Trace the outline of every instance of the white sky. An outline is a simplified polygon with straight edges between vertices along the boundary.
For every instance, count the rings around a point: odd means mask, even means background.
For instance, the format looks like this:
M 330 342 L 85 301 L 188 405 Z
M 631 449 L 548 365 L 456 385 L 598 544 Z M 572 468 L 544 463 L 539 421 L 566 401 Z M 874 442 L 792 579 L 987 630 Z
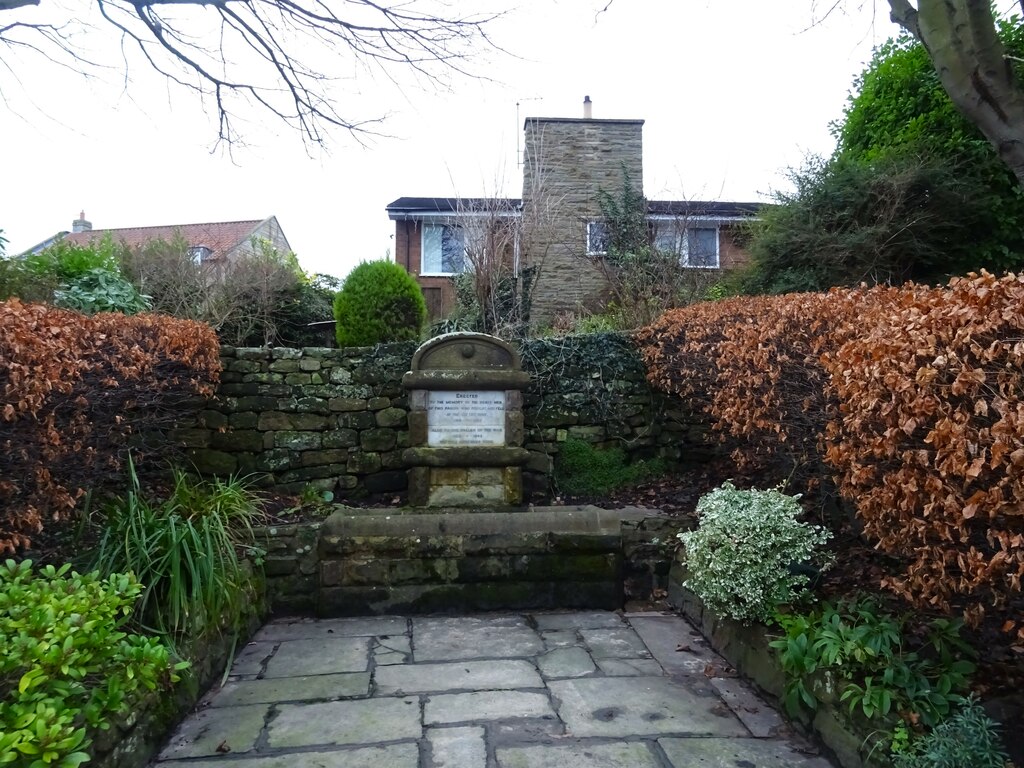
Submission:
M 515 56 L 491 54 L 471 65 L 490 81 L 454 80 L 449 91 L 426 90 L 408 79 L 400 92 L 384 78 L 357 78 L 359 118 L 390 113 L 382 128 L 393 137 L 372 138 L 362 147 L 344 132 L 334 135 L 328 153 L 309 158 L 298 135 L 270 121 L 250 129 L 248 146 L 235 149 L 233 159 L 209 150 L 215 137 L 200 104 L 137 67 L 128 99 L 117 77 L 90 83 L 36 59 L 13 60 L 25 89 L 11 88 L 10 73 L 0 70 L 0 87 L 9 106 L 0 105 L 0 133 L 3 149 L 0 225 L 9 241 L 8 253 L 17 253 L 69 226 L 82 208 L 96 229 L 261 218 L 276 214 L 304 269 L 343 276 L 361 260 L 385 257 L 394 229 L 383 208 L 399 196 L 520 196 L 522 179 L 516 160 L 517 139 L 526 116 L 581 117 L 584 94 L 594 101 L 594 118 L 644 118 L 644 179 L 646 196 L 655 199 L 759 200 L 784 182 L 778 173 L 810 152 L 827 154 L 834 148 L 827 124 L 840 115 L 854 76 L 861 71 L 874 46 L 896 32 L 884 5 L 853 0 L 813 27 L 815 0 L 615 0 L 607 12 L 594 16 L 608 0 L 524 0 L 492 29 L 495 40 Z M 473 10 L 480 2 L 453 0 L 454 4 Z

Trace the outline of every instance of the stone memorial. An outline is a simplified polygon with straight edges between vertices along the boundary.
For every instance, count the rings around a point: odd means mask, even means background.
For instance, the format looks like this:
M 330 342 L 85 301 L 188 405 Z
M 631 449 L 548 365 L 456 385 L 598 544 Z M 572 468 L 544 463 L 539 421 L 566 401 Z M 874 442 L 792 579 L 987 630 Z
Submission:
M 409 474 L 409 504 L 419 507 L 487 507 L 519 505 L 522 500 L 522 468 L 529 456 L 523 446 L 522 390 L 529 383 L 529 375 L 522 371 L 517 350 L 496 337 L 475 333 L 454 333 L 437 337 L 423 344 L 414 355 L 410 371 L 406 373 L 402 383 L 409 392 L 409 448 L 403 453 Z

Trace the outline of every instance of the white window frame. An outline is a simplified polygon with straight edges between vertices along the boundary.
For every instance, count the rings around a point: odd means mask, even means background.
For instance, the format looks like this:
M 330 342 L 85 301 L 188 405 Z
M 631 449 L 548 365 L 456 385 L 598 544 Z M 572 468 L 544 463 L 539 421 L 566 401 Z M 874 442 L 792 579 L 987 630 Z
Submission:
M 458 223 L 447 221 L 434 221 L 424 220 L 421 225 L 420 276 L 448 277 L 464 273 L 469 270 L 469 261 L 465 246 L 465 230 Z M 443 243 L 444 232 L 445 228 L 461 230 L 463 235 L 463 259 L 462 270 L 457 272 L 443 271 L 443 251 L 439 256 L 438 266 L 442 268 L 438 271 L 428 270 L 427 265 L 428 237 L 435 237 L 427 232 L 440 230 L 440 237 Z
M 667 234 L 673 241 L 670 252 L 677 255 L 683 268 L 692 269 L 721 269 L 721 221 L 716 219 L 703 219 L 699 217 L 682 218 L 676 219 L 669 217 L 658 217 L 649 219 L 654 228 L 654 246 L 658 247 L 660 229 L 667 226 L 672 228 Z M 715 236 L 714 264 L 689 264 L 689 231 L 698 229 L 714 230 Z
M 585 247 L 586 255 L 591 257 L 598 256 L 604 256 L 608 253 L 607 248 L 609 236 L 609 229 L 606 221 L 600 220 L 590 220 L 586 222 L 585 235 Z M 597 250 L 592 247 L 595 234 L 599 227 L 604 229 L 604 250 Z
M 681 263 L 684 268 L 695 269 L 719 269 L 721 264 L 720 245 L 720 227 L 716 225 L 712 226 L 688 226 L 683 233 L 681 255 Z M 714 233 L 714 264 L 689 264 L 689 235 L 691 230 L 712 230 Z

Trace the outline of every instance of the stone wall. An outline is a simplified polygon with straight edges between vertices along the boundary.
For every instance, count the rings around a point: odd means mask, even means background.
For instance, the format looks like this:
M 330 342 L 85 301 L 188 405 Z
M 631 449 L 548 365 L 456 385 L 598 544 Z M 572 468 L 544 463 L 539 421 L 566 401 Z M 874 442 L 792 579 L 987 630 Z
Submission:
M 407 478 L 401 452 L 408 446 L 408 399 L 400 379 L 409 368 L 416 345 L 407 343 L 350 349 L 222 348 L 223 374 L 218 396 L 200 412 L 196 423 L 174 431 L 173 437 L 186 445 L 197 468 L 207 474 L 255 474 L 262 483 L 298 493 L 309 486 L 334 492 L 340 498 L 405 491 Z M 531 384 L 523 394 L 525 443 L 530 455 L 523 482 L 529 498 L 540 498 L 547 492 L 554 457 L 567 438 L 577 438 L 605 447 L 619 445 L 633 458 L 660 455 L 681 466 L 705 460 L 713 450 L 704 443 L 701 422 L 682 411 L 680 403 L 651 391 L 645 380 L 642 365 L 629 339 L 616 333 L 527 341 L 521 348 L 524 370 L 531 374 Z

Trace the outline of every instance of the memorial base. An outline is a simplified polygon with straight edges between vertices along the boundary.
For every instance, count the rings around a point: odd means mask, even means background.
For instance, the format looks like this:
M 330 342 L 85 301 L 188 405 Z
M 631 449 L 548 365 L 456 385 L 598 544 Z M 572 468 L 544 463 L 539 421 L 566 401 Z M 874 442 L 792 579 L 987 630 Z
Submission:
M 409 504 L 418 507 L 454 507 L 475 508 L 497 505 L 515 506 L 522 503 L 522 473 L 520 467 L 440 467 L 422 466 L 409 469 Z

